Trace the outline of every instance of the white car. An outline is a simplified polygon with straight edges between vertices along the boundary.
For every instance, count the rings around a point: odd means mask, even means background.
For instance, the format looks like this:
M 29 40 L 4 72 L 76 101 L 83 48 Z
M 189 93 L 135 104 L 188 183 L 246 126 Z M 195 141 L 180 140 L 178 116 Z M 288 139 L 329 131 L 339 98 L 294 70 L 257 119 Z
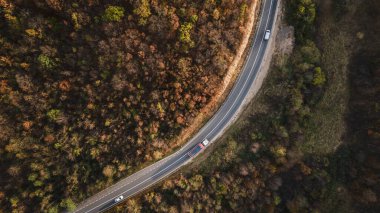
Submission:
M 116 203 L 119 202 L 124 199 L 123 195 L 118 196 L 120 197 L 115 198 L 115 200 L 114 200 Z
M 265 31 L 264 40 L 269 40 L 271 32 L 270 30 L 267 30 Z
M 206 139 L 204 139 L 202 143 L 205 147 L 206 146 L 209 144 L 209 141 Z

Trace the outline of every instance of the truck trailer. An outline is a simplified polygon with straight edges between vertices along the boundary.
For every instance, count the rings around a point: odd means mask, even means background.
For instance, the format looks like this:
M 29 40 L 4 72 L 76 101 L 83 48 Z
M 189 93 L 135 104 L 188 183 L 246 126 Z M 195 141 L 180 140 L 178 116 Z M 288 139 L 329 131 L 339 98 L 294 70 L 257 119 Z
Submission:
M 206 146 L 210 143 L 209 142 L 207 139 L 204 139 L 201 143 L 197 144 L 194 148 L 189 151 L 188 154 L 191 157 L 193 157 L 203 150 L 205 147 Z

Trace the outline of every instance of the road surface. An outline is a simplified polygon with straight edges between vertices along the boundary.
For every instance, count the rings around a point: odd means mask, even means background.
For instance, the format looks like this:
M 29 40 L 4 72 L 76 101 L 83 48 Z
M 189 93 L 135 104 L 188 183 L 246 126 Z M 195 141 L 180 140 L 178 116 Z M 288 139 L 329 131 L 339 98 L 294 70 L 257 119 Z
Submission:
M 217 112 L 191 140 L 179 150 L 171 155 L 139 171 L 108 188 L 91 197 L 80 204 L 74 212 L 77 213 L 88 213 L 101 212 L 106 210 L 117 204 L 114 199 L 122 195 L 125 199 L 140 192 L 158 182 L 171 174 L 190 161 L 191 159 L 187 153 L 196 145 L 207 138 L 211 142 L 215 141 L 220 135 L 232 122 L 237 113 L 241 108 L 247 95 L 249 92 L 260 69 L 268 44 L 264 39 L 265 30 L 273 28 L 276 17 L 276 13 L 277 5 L 279 0 L 263 0 L 261 16 L 255 35 L 252 47 L 245 65 L 229 95 L 223 104 Z

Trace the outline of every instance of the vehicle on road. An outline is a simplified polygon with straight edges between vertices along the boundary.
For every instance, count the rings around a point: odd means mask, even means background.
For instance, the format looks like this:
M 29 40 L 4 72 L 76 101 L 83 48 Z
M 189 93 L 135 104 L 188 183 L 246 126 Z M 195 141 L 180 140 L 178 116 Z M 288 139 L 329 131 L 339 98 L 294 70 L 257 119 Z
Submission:
M 206 146 L 209 144 L 209 140 L 208 139 L 204 139 L 202 143 L 205 147 Z
M 119 202 L 124 199 L 123 195 L 120 195 L 120 196 L 114 199 L 114 200 L 116 203 Z
M 267 30 L 265 31 L 264 40 L 269 40 L 271 32 L 270 30 Z
M 206 147 L 202 144 L 204 143 L 200 143 L 198 144 L 192 149 L 188 152 L 188 154 L 190 157 L 194 157 L 196 155 Z
M 246 64 L 235 82 L 235 86 L 231 89 L 230 94 L 238 94 L 236 95 L 229 95 L 216 113 L 192 140 L 191 140 L 176 153 L 171 155 L 160 161 L 137 172 L 125 179 L 109 188 L 112 193 L 108 196 L 107 191 L 103 191 L 82 203 L 74 213 L 95 213 L 103 211 L 106 208 L 119 204 L 121 202 L 110 204 L 110 202 L 121 193 L 125 195 L 125 199 L 145 190 L 163 179 L 179 169 L 197 155 L 201 153 L 208 145 L 211 145 L 211 141 L 215 141 L 221 133 L 233 123 L 236 115 L 244 107 L 244 101 L 250 90 L 256 81 L 255 80 L 260 71 L 261 66 L 266 54 L 268 44 L 267 40 L 264 40 L 266 30 L 273 28 L 275 22 L 279 0 L 264 0 L 263 3 L 261 17 L 263 21 L 259 23 L 257 31 L 261 33 L 256 34 L 248 55 L 251 60 L 246 60 Z M 268 40 L 270 39 L 270 29 Z M 99 196 L 104 197 L 99 200 Z M 207 133 L 207 139 L 204 137 Z

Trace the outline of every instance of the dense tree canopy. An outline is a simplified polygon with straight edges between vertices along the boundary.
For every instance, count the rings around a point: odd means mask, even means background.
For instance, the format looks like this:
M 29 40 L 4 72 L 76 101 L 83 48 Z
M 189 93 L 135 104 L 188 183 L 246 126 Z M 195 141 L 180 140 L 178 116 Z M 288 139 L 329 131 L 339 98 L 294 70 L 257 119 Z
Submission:
M 114 1 L 94 0 L 65 1 L 61 0 L 0 0 L 0 164 L 0 193 L 6 195 L 0 201 L 0 205 L 7 210 L 36 212 L 49 209 L 58 210 L 71 207 L 89 195 L 129 173 L 142 163 L 160 158 L 171 148 L 167 141 L 175 137 L 182 128 L 186 127 L 217 91 L 243 35 L 239 29 L 244 23 L 246 13 L 241 7 L 247 8 L 248 1 L 202 1 L 118 0 Z

